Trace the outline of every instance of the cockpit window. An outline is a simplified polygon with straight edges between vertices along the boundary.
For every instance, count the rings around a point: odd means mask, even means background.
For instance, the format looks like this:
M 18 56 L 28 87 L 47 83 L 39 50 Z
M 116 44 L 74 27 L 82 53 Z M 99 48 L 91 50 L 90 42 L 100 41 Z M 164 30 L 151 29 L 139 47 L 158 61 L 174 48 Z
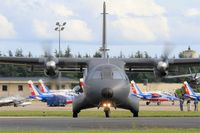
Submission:
M 92 79 L 115 79 L 126 80 L 126 77 L 124 76 L 123 75 L 120 71 L 114 70 L 105 69 L 101 71 L 99 70 L 94 72 L 93 76 L 92 74 Z
M 125 79 L 120 72 L 116 71 L 114 71 L 112 72 L 113 78 L 114 79 Z
M 101 79 L 101 71 L 96 71 L 92 77 L 92 79 Z

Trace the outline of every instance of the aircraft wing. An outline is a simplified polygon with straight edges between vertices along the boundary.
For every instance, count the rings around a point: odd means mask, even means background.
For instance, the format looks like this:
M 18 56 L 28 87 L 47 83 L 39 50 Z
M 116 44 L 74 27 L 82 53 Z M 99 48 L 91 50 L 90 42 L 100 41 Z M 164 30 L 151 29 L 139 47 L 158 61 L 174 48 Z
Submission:
M 87 63 L 92 59 L 89 58 L 58 58 L 58 65 L 63 67 L 70 68 L 79 68 L 82 67 L 80 68 L 86 67 Z
M 200 58 L 189 58 L 173 59 L 168 59 L 164 61 L 160 58 L 161 59 L 153 58 L 121 58 L 123 59 L 119 59 L 125 62 L 125 68 L 130 72 L 134 71 L 139 72 L 147 72 L 145 71 L 153 72 L 155 67 L 156 69 L 160 62 L 162 62 L 160 63 L 165 62 L 166 62 L 169 67 L 169 72 L 170 70 L 170 68 L 174 67 L 183 66 L 199 66 L 200 64 Z
M 153 67 L 160 61 L 162 61 L 162 59 L 152 58 L 123 58 L 125 59 L 121 58 L 123 59 L 119 59 L 125 62 L 127 67 L 129 66 L 142 67 Z M 200 65 L 200 58 L 182 58 L 178 59 L 169 59 L 167 60 L 170 66 L 171 66 L 178 65 L 176 66 L 183 65 Z
M 192 77 L 196 74 L 184 74 L 180 75 L 169 75 L 164 78 L 170 79 L 175 78 L 188 77 Z
M 20 57 L 0 57 L 0 64 L 12 64 L 23 65 L 27 65 L 25 64 L 30 65 L 34 65 L 43 64 L 43 60 L 42 62 L 41 58 L 34 58 Z
M 0 106 L 6 106 L 14 103 L 13 99 L 7 98 L 8 97 L 0 99 Z
M 53 57 L 49 59 L 50 58 L 40 57 L 42 58 L 37 58 L 19 57 L 0 57 L 0 64 L 12 64 L 17 65 L 32 66 L 30 67 L 35 66 L 33 67 L 37 66 L 37 68 L 44 68 L 45 65 L 50 61 L 54 61 L 56 63 L 56 67 L 61 68 L 58 70 L 63 71 L 76 71 L 81 69 L 85 67 L 86 67 L 87 63 L 90 59 L 88 58 L 67 58 L 61 57 L 63 58 L 57 58 Z
M 59 58 L 52 57 L 51 59 L 43 57 L 39 58 L 18 57 L 0 57 L 0 64 L 10 64 L 23 65 L 32 66 L 36 65 L 37 66 L 45 66 L 48 61 L 54 61 L 56 64 L 56 66 L 62 69 L 64 70 L 62 71 L 69 71 L 74 70 L 76 71 L 81 70 L 86 67 L 88 62 L 95 58 L 67 58 L 63 57 Z M 153 72 L 155 67 L 160 63 L 158 62 L 162 62 L 162 59 L 152 58 L 120 58 L 121 61 L 125 62 L 125 68 L 130 71 L 139 71 L 144 72 L 146 71 Z M 167 62 L 169 66 L 169 68 L 173 66 L 182 66 L 189 65 L 187 66 L 196 65 L 196 66 L 200 65 L 200 58 L 195 58 L 193 59 L 167 59 Z

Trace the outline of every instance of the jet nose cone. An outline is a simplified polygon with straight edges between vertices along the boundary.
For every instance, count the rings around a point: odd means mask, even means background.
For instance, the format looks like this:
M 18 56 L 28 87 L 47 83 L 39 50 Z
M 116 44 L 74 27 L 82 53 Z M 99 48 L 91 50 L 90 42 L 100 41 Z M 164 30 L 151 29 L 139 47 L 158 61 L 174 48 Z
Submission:
M 113 90 L 110 88 L 105 88 L 103 89 L 102 89 L 101 93 L 102 97 L 107 98 L 112 98 L 113 96 Z

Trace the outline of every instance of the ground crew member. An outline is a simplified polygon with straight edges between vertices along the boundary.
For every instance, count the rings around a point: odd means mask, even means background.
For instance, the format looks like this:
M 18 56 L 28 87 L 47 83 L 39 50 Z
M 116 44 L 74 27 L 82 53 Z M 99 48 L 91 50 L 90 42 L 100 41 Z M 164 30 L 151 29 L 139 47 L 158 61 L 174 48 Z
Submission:
M 188 112 L 191 111 L 191 107 L 190 109 L 191 105 L 190 103 L 191 103 L 190 99 L 188 100 L 187 101 L 187 110 Z
M 194 111 L 198 111 L 198 100 L 196 98 L 194 101 Z
M 182 98 L 180 98 L 179 102 L 180 100 L 180 111 L 184 111 L 183 110 L 184 99 Z

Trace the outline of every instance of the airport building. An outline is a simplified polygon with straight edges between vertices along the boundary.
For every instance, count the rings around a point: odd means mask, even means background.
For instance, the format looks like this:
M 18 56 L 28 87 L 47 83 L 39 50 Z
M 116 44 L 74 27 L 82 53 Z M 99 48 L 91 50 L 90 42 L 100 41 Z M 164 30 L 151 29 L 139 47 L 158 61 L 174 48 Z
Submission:
M 190 45 L 187 50 L 183 51 L 179 54 L 179 57 L 184 58 L 196 58 L 197 56 L 197 55 L 196 51 L 192 50 L 190 47 Z
M 30 91 L 27 84 L 29 80 L 32 80 L 35 85 L 38 86 L 38 80 L 41 79 L 44 81 L 44 82 L 49 88 L 54 90 L 59 88 L 66 89 L 72 89 L 74 86 L 79 84 L 79 82 L 80 81 L 67 78 L 61 78 L 60 83 L 61 81 L 61 86 L 59 87 L 57 82 L 52 80 L 50 81 L 48 78 L 34 77 L 0 77 L 0 97 L 9 96 L 15 96 L 17 95 L 25 97 L 30 96 Z

